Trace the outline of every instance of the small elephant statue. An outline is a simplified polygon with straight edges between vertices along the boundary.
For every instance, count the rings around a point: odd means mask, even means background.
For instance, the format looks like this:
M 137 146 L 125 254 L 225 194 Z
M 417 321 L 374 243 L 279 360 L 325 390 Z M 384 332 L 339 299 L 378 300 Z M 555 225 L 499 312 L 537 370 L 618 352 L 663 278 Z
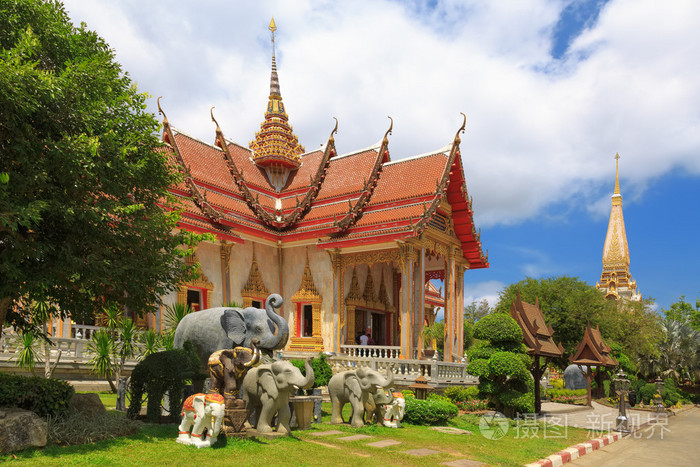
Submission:
M 237 347 L 233 349 L 224 349 L 216 351 L 209 357 L 208 364 L 209 373 L 212 383 L 208 393 L 221 394 L 226 402 L 227 408 L 244 408 L 244 403 L 240 395 L 240 390 L 244 376 L 249 369 L 260 363 L 260 352 L 256 345 L 258 340 L 253 340 L 251 349 L 244 347 Z
M 266 300 L 265 309 L 261 309 L 250 307 L 243 309 L 239 308 L 223 307 L 212 308 L 188 314 L 181 320 L 176 329 L 173 344 L 174 348 L 183 348 L 186 341 L 190 341 L 199 355 L 202 369 L 206 370 L 209 357 L 214 352 L 224 349 L 232 349 L 238 346 L 251 348 L 253 339 L 258 339 L 258 347 L 270 356 L 273 350 L 285 348 L 289 335 L 289 327 L 286 319 L 275 312 L 283 303 L 282 297 L 277 294 L 270 294 Z
M 256 410 L 257 416 L 257 423 L 255 428 L 261 433 L 269 433 L 273 431 L 271 426 L 274 415 L 278 414 L 277 433 L 290 433 L 290 427 L 291 411 L 289 407 L 289 396 L 295 394 L 299 388 L 308 389 L 314 384 L 314 372 L 308 359 L 305 363 L 306 376 L 302 375 L 301 371 L 290 362 L 286 361 L 277 361 L 249 369 L 243 380 L 243 398 L 246 404 L 247 414 L 245 419 L 248 419 L 252 410 Z M 252 426 L 247 421 L 246 426 Z
M 392 367 L 388 368 L 386 378 L 377 371 L 364 367 L 356 370 L 350 370 L 336 374 L 330 379 L 328 386 L 332 407 L 331 423 L 339 424 L 344 422 L 342 415 L 342 410 L 345 404 L 349 402 L 352 407 L 350 422 L 353 427 L 364 427 L 364 419 L 365 407 L 371 394 L 376 393 L 378 388 L 385 388 L 390 386 L 395 382 Z
M 187 445 L 195 445 L 197 448 L 208 447 L 215 443 L 220 431 L 225 412 L 225 405 L 223 396 L 219 394 L 206 394 L 198 393 L 187 398 L 183 405 L 182 420 L 178 428 L 178 437 L 176 442 Z M 206 433 L 203 438 L 203 432 L 206 428 Z
M 383 425 L 390 428 L 401 428 L 401 420 L 403 419 L 405 412 L 405 400 L 402 394 L 398 392 L 394 392 L 392 401 L 384 406 L 384 410 Z
M 386 407 L 389 404 L 393 401 L 393 397 L 392 392 L 386 390 L 380 387 L 378 387 L 374 393 L 369 394 L 367 401 L 365 404 L 365 420 L 370 423 L 380 423 L 384 418 Z

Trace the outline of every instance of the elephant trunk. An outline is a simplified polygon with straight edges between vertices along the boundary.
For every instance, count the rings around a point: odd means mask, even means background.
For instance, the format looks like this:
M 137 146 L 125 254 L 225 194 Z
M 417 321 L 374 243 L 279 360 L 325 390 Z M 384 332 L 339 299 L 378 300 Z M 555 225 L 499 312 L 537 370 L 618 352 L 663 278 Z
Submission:
M 301 388 L 306 389 L 310 389 L 313 385 L 315 380 L 314 376 L 314 372 L 310 362 L 310 360 L 306 360 L 305 363 L 305 368 L 306 378 Z
M 260 346 L 261 348 L 271 350 L 283 348 L 286 344 L 289 336 L 289 329 L 287 321 L 273 310 L 282 306 L 283 300 L 281 296 L 277 294 L 272 294 L 267 298 L 265 307 L 268 318 L 274 323 L 277 328 L 277 335 L 273 335 L 268 339 L 261 341 Z
M 387 368 L 387 376 L 385 380 L 381 385 L 381 387 L 385 388 L 391 386 L 394 382 L 394 378 L 393 365 L 392 365 Z
M 219 435 L 222 423 L 223 417 L 215 417 L 211 436 L 215 441 L 218 436 Z

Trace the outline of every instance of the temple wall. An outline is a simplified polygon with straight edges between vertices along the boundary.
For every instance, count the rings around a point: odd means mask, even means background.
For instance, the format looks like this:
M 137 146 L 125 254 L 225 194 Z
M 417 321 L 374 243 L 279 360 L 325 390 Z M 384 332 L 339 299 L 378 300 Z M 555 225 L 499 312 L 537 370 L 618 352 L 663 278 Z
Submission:
M 207 306 L 209 308 L 223 306 L 222 276 L 221 271 L 220 246 L 207 242 L 202 242 L 197 246 L 196 255 L 199 261 L 201 269 L 205 276 L 214 286 L 210 297 L 210 301 Z

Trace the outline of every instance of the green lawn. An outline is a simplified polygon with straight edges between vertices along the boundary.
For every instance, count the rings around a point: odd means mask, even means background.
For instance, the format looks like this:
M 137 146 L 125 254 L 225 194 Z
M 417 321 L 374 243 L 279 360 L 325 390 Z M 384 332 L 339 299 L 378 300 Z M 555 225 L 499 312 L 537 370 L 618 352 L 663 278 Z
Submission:
M 199 465 L 227 465 L 256 466 L 269 464 L 286 465 L 360 465 L 365 466 L 398 465 L 436 465 L 453 460 L 467 458 L 481 461 L 491 465 L 521 465 L 547 456 L 557 451 L 587 439 L 587 431 L 578 429 L 569 429 L 567 439 L 546 439 L 541 435 L 531 439 L 518 439 L 515 427 L 511 427 L 507 435 L 498 441 L 487 440 L 480 434 L 476 417 L 462 416 L 451 421 L 450 425 L 472 431 L 472 435 L 445 434 L 430 430 L 426 427 L 404 425 L 403 429 L 392 429 L 379 426 L 371 426 L 355 429 L 347 425 L 332 425 L 328 424 L 330 406 L 324 404 L 324 423 L 314 424 L 310 431 L 293 431 L 293 436 L 273 440 L 221 439 L 213 449 L 200 449 L 175 443 L 178 428 L 174 425 L 147 425 L 136 435 L 86 445 L 62 447 L 54 445 L 43 449 L 29 450 L 9 456 L 0 456 L 0 462 L 9 461 L 7 465 L 88 465 L 113 466 L 134 464 L 151 465 L 178 465 L 185 461 Z M 426 447 L 440 452 L 424 457 L 414 457 L 401 451 Z M 366 443 L 391 438 L 402 443 L 384 448 L 368 447 Z M 346 442 L 337 438 L 354 434 L 371 435 L 371 439 Z M 340 430 L 344 434 L 315 437 L 310 433 L 327 430 Z

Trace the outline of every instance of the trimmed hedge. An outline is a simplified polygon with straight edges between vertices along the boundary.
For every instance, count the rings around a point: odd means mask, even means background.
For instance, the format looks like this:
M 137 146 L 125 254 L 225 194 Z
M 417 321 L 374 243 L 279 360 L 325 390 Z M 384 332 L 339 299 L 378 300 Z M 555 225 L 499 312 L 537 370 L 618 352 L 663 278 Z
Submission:
M 406 409 L 403 421 L 405 423 L 417 425 L 430 425 L 445 424 L 449 419 L 458 415 L 458 407 L 444 398 L 438 397 L 432 397 L 425 400 L 416 399 L 415 397 L 405 397 Z
M 445 389 L 444 396 L 450 399 L 453 403 L 466 402 L 466 401 L 478 398 L 479 394 L 479 389 L 475 386 L 470 386 L 466 387 L 460 386 L 452 386 Z
M 69 403 L 74 393 L 74 388 L 65 381 L 53 378 L 29 377 L 0 373 L 0 407 L 15 407 L 31 411 L 43 418 L 47 416 L 62 417 L 68 413 Z

